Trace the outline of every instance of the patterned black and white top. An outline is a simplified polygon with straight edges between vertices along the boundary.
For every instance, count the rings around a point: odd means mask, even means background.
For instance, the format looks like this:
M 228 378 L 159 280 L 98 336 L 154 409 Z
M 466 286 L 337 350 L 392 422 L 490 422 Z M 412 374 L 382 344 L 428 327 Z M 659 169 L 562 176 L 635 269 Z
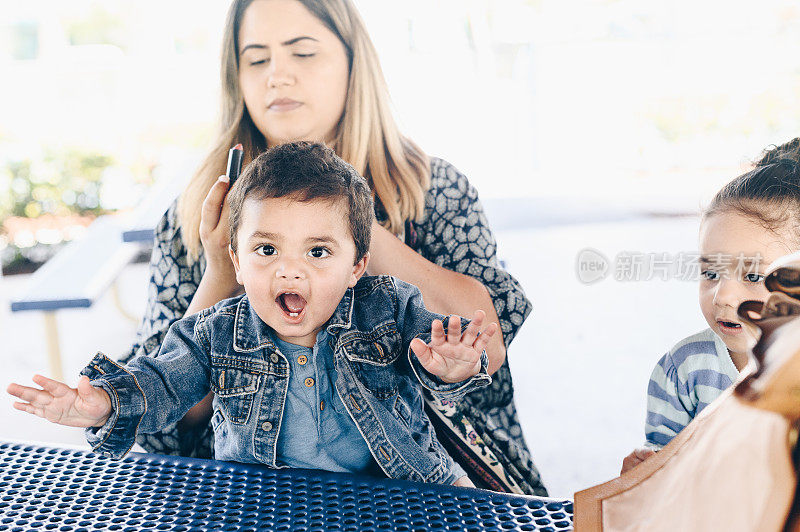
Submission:
M 407 223 L 404 237 L 406 244 L 430 261 L 447 269 L 476 278 L 485 285 L 493 301 L 507 347 L 532 309 L 518 281 L 497 264 L 496 243 L 475 189 L 465 176 L 444 160 L 431 158 L 431 183 L 425 198 L 425 212 L 422 221 Z M 136 355 L 154 356 L 171 323 L 183 317 L 200 282 L 205 266 L 204 257 L 190 263 L 181 236 L 181 230 L 177 222 L 176 202 L 172 204 L 158 225 L 151 260 L 147 307 L 134 344 L 120 359 L 125 362 Z M 526 492 L 541 494 L 544 490 L 523 438 L 513 401 L 513 388 L 507 360 L 494 375 L 490 386 L 467 396 L 457 408 L 501 461 L 509 461 L 506 467 L 515 471 L 515 479 Z M 179 434 L 174 426 L 158 434 L 139 435 L 137 442 L 150 452 L 198 457 L 210 457 L 212 441 L 210 428 L 206 427 L 198 432 Z

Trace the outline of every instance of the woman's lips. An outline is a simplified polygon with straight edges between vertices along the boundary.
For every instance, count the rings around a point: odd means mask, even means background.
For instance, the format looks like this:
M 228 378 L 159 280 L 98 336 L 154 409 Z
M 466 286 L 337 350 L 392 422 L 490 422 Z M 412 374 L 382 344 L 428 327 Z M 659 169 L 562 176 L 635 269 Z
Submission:
M 287 112 L 295 109 L 301 106 L 303 103 L 289 99 L 283 98 L 275 100 L 269 105 L 268 110 L 274 112 Z

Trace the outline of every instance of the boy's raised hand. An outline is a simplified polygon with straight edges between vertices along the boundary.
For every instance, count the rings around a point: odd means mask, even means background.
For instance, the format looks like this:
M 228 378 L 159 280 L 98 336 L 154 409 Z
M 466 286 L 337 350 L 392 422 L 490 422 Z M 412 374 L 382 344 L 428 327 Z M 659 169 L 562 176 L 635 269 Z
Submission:
M 78 427 L 84 427 L 102 426 L 112 411 L 111 402 L 106 392 L 100 388 L 96 388 L 91 385 L 88 377 L 81 376 L 76 389 L 61 382 L 39 375 L 35 375 L 32 380 L 43 389 L 32 388 L 14 383 L 8 385 L 7 392 L 25 402 L 15 402 L 13 406 L 19 410 L 33 414 L 59 424 Z
M 449 383 L 460 382 L 477 374 L 481 369 L 480 358 L 490 339 L 498 331 L 498 324 L 491 323 L 481 331 L 486 314 L 481 310 L 477 310 L 472 320 L 462 335 L 461 330 L 461 319 L 457 316 L 451 316 L 448 323 L 448 328 L 445 333 L 442 321 L 437 319 L 433 321 L 431 329 L 431 341 L 427 344 L 419 338 L 412 340 L 410 346 L 423 367 L 430 373 Z

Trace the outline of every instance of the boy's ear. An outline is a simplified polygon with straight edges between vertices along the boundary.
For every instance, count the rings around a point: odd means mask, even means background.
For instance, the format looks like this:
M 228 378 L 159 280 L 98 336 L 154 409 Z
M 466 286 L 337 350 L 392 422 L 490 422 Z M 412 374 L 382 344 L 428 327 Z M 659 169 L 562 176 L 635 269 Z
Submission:
M 370 257 L 370 253 L 368 252 L 353 266 L 353 270 L 350 282 L 348 286 L 353 288 L 357 283 L 360 278 L 366 271 L 367 267 Z
M 239 284 L 243 286 L 243 283 L 240 277 L 240 270 L 239 266 L 238 257 L 236 253 L 232 248 L 230 243 L 228 247 L 230 257 L 235 269 L 236 275 L 236 279 Z

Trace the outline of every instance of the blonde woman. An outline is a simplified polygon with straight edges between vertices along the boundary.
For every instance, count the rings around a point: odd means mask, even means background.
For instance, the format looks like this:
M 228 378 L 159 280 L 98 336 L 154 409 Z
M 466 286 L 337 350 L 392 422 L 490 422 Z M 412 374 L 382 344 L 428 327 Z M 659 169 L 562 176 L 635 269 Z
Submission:
M 229 147 L 243 143 L 245 164 L 270 146 L 297 140 L 324 141 L 368 180 L 376 199 L 376 219 L 371 247 L 370 274 L 390 274 L 420 287 L 427 308 L 443 314 L 471 314 L 476 307 L 484 310 L 489 321 L 498 321 L 501 331 L 486 348 L 494 384 L 455 405 L 429 402 L 429 409 L 442 439 L 479 487 L 539 494 L 546 494 L 525 444 L 516 415 L 510 374 L 505 359 L 506 348 L 530 311 L 530 305 L 517 281 L 497 265 L 494 239 L 475 191 L 466 178 L 447 162 L 429 156 L 399 132 L 389 109 L 388 93 L 376 54 L 360 16 L 349 0 L 234 0 L 227 16 L 222 55 L 222 102 L 221 127 L 214 146 L 189 185 L 158 225 L 151 263 L 151 278 L 147 309 L 134 346 L 123 360 L 138 354 L 154 356 L 170 324 L 186 314 L 198 312 L 240 291 L 228 253 L 227 180 L 223 175 Z M 139 443 L 150 452 L 205 457 L 212 456 L 210 432 L 211 402 L 207 397 L 173 428 L 140 438 Z

